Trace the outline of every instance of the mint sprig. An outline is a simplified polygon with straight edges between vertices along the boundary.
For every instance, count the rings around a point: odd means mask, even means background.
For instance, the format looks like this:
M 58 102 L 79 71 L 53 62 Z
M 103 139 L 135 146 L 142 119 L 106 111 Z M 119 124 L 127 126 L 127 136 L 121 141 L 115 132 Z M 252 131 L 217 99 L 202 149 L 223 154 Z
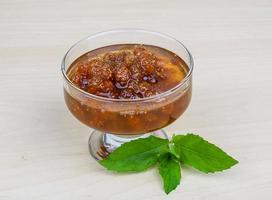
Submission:
M 239 162 L 233 158 L 223 151 L 223 150 L 199 136 L 194 134 L 188 134 L 186 135 L 177 135 L 173 137 L 171 141 L 152 136 L 131 141 L 132 142 L 125 143 L 118 148 L 105 159 L 100 161 L 100 164 L 109 170 L 120 172 L 139 172 L 144 171 L 158 163 L 159 168 L 159 172 L 163 180 L 164 186 L 164 190 L 167 194 L 174 190 L 180 183 L 181 175 L 181 170 L 180 165 L 188 165 L 204 173 L 212 173 L 228 169 Z

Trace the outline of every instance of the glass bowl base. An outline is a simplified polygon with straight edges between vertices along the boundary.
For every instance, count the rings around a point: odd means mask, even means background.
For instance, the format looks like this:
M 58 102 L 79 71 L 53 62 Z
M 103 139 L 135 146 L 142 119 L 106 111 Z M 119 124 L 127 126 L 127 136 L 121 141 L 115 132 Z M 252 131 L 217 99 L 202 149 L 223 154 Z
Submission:
M 105 158 L 112 152 L 117 148 L 122 145 L 122 144 L 136 139 L 148 137 L 148 136 L 153 135 L 161 138 L 168 139 L 166 132 L 162 129 L 148 133 L 139 135 L 117 135 L 103 132 L 96 130 L 94 130 L 91 134 L 88 142 L 89 150 L 89 151 L 93 158 L 97 160 L 101 160 Z

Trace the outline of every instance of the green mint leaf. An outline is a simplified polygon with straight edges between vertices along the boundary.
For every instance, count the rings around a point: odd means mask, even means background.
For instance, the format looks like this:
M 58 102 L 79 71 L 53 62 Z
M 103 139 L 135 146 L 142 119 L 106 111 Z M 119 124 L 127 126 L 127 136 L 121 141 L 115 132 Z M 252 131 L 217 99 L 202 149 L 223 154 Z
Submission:
M 226 153 L 218 147 L 212 144 L 205 140 L 201 137 L 197 135 L 191 134 L 185 135 L 178 135 L 173 138 L 173 141 L 175 145 L 176 151 L 179 155 L 182 163 L 189 165 L 201 171 L 206 173 L 213 172 L 222 171 L 229 168 L 238 163 L 238 161 L 233 158 Z
M 167 152 L 168 150 L 168 145 L 169 141 L 165 139 L 157 138 L 159 137 L 150 136 L 150 137 L 138 139 L 127 143 L 125 143 L 118 148 L 113 152 L 105 159 L 100 161 L 100 164 L 109 170 L 120 172 L 138 172 L 146 170 L 152 166 L 157 163 L 159 156 Z
M 162 155 L 159 160 L 159 172 L 163 180 L 164 188 L 165 193 L 168 194 L 176 188 L 180 183 L 181 175 L 181 171 L 179 162 L 174 156 L 169 153 Z

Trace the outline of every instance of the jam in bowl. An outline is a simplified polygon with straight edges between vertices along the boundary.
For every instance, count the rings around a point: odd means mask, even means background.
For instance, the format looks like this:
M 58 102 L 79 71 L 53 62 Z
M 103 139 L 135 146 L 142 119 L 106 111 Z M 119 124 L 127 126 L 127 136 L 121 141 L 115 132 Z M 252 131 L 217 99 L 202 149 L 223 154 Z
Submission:
M 97 159 L 102 159 L 123 143 L 139 137 L 146 137 L 147 135 L 154 134 L 161 137 L 167 137 L 162 128 L 169 125 L 182 115 L 188 106 L 190 102 L 192 90 L 192 78 L 193 60 L 188 50 L 180 43 L 176 40 L 170 37 L 159 33 L 134 29 L 126 29 L 122 30 L 115 30 L 93 35 L 76 43 L 67 53 L 64 58 L 62 64 L 62 70 L 64 78 L 64 95 L 66 104 L 72 114 L 81 122 L 94 129 L 89 141 L 89 148 L 92 155 Z

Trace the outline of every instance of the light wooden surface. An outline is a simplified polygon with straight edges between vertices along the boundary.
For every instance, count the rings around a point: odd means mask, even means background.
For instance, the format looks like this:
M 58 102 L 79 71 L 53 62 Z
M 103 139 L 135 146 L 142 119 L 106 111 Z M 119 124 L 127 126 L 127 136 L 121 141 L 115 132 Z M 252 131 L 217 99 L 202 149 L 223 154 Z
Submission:
M 272 38 L 272 0 L 208 0 L 202 1 L 124 0 L 107 1 L 99 0 L 93 1 L 45 0 L 0 0 L 0 7 L 0 180 L 0 200 L 28 200 L 96 199 L 119 200 L 138 199 L 145 200 L 170 199 L 189 200 L 248 199 L 272 199 L 272 194 Z M 181 186 L 168 196 L 164 194 L 157 171 L 153 169 L 147 172 L 138 174 L 118 175 L 106 172 L 89 155 L 86 143 L 91 130 L 78 122 L 68 111 L 63 100 L 60 64 L 63 55 L 74 42 L 90 34 L 108 29 L 121 27 L 142 28 L 160 31 L 169 34 L 182 41 L 191 51 L 195 60 L 193 99 L 189 108 L 183 116 L 166 130 L 170 133 L 196 132 L 220 146 L 240 161 L 239 165 L 223 173 L 211 175 L 205 175 L 188 168 L 184 169 Z

